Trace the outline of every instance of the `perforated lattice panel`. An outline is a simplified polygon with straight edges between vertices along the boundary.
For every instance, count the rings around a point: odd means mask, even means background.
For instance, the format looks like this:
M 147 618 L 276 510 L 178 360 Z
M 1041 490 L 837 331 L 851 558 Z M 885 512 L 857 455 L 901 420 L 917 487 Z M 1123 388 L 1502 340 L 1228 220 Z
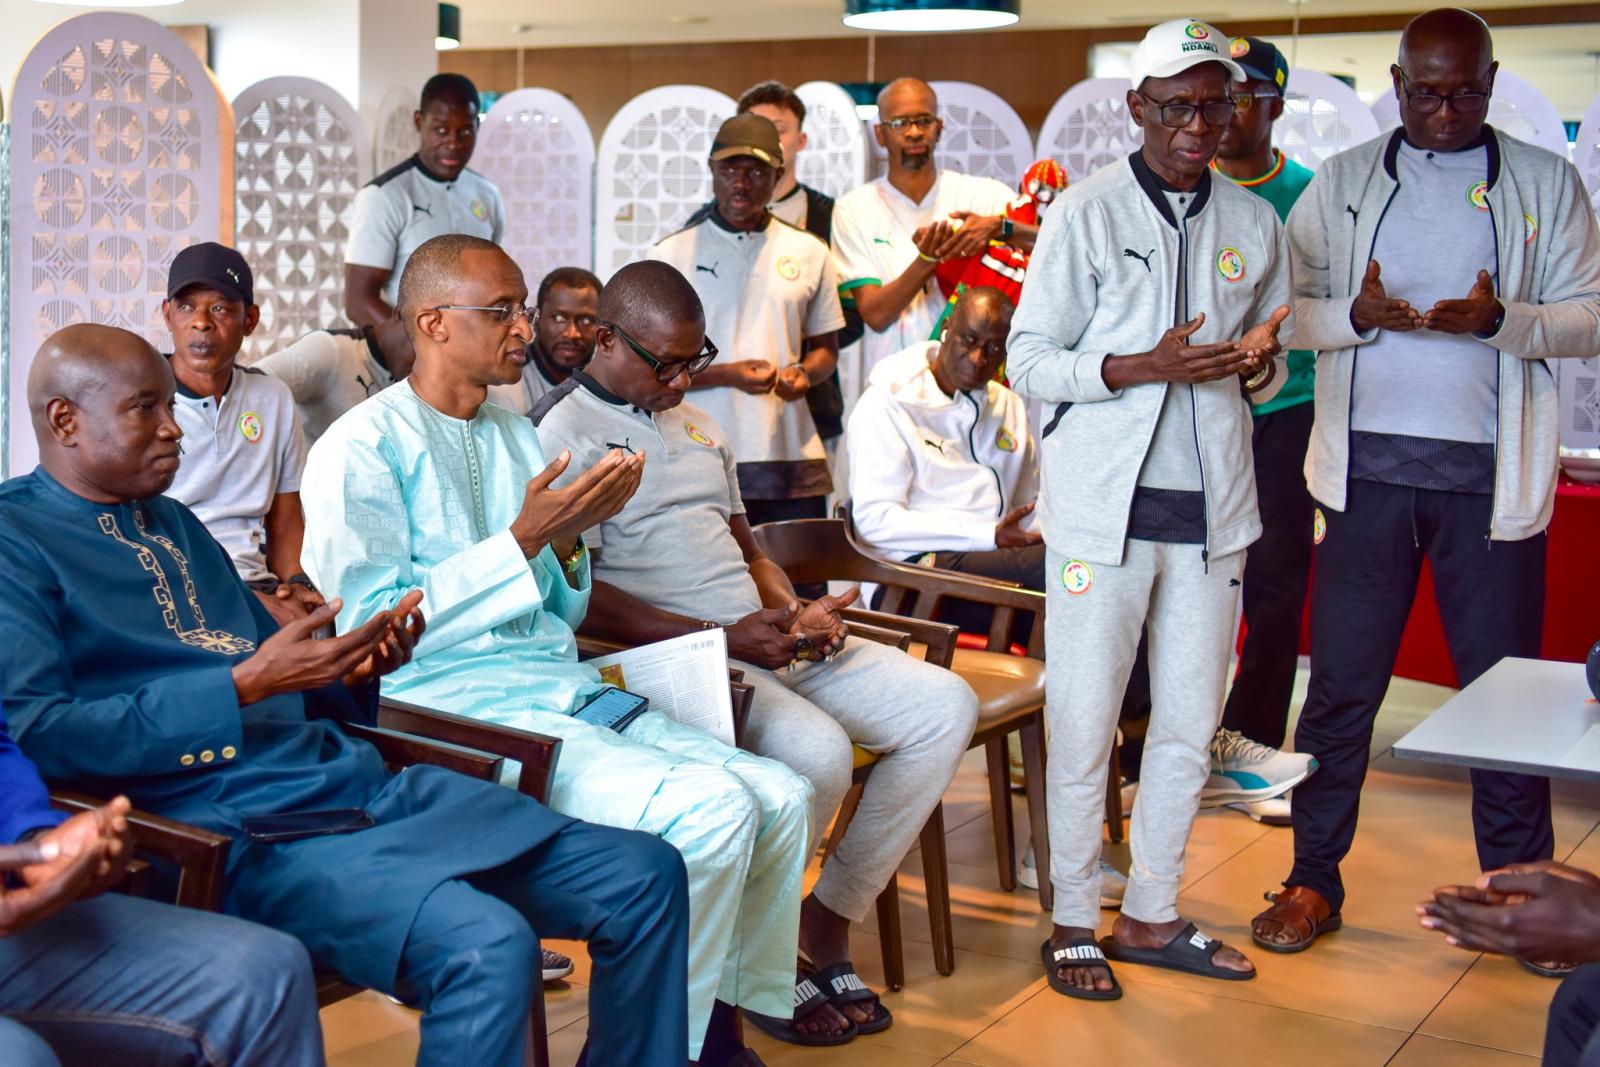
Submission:
M 836 199 L 862 184 L 866 177 L 868 156 L 868 131 L 856 114 L 853 100 L 841 86 L 833 82 L 814 81 L 802 84 L 795 90 L 806 106 L 806 118 L 803 128 L 809 143 L 800 158 L 798 180 Z
M 508 224 L 503 244 L 522 269 L 530 290 L 550 270 L 563 266 L 593 266 L 594 168 L 596 154 L 591 132 L 583 116 L 567 97 L 545 88 L 523 88 L 500 97 L 485 116 L 471 165 L 496 183 L 504 199 Z
M 938 97 L 943 129 L 936 158 L 942 168 L 994 178 L 1014 188 L 1034 158 L 1032 141 L 1023 122 L 1007 102 L 989 90 L 969 82 L 936 81 L 930 83 Z
M 1588 190 L 1597 214 L 1600 217 L 1600 96 L 1588 108 L 1581 125 L 1573 148 L 1572 160 L 1579 172 Z
M 1126 105 L 1126 95 L 1131 85 L 1127 79 L 1101 78 L 1085 80 L 1071 87 L 1053 105 L 1041 127 L 1035 152 L 1038 158 L 1055 158 L 1067 172 L 1069 181 L 1075 183 L 1107 165 L 1128 155 L 1142 143 L 1142 131 L 1133 124 Z
M 1314 170 L 1327 158 L 1378 135 L 1380 131 L 1372 112 L 1349 85 L 1323 72 L 1296 68 L 1290 72 L 1283 114 L 1274 126 L 1274 143 L 1290 158 Z
M 235 245 L 252 268 L 262 318 L 241 352 L 249 363 L 314 331 L 343 324 L 343 258 L 355 196 L 366 179 L 367 148 L 360 120 L 351 105 L 331 87 L 309 78 L 273 78 L 248 87 L 235 100 Z
M 380 175 L 407 159 L 417 151 L 418 139 L 414 119 L 420 92 L 407 87 L 391 87 L 384 94 L 380 101 L 376 128 L 372 131 L 373 175 Z
M 1543 94 L 1528 81 L 1502 68 L 1496 75 L 1494 90 L 1490 103 L 1488 121 L 1495 128 L 1521 140 L 1543 147 L 1566 159 L 1569 149 L 1564 126 L 1556 109 Z M 1393 90 L 1389 88 L 1375 100 L 1371 109 L 1382 131 L 1392 130 L 1400 125 L 1399 106 Z
M 657 241 L 681 227 L 691 213 L 712 197 L 708 161 L 714 131 L 735 111 L 735 101 L 720 92 L 702 86 L 674 85 L 654 88 L 629 101 L 615 115 L 601 137 L 597 159 L 596 182 L 595 271 L 604 279 L 622 266 L 639 259 Z
M 180 39 L 152 20 L 120 13 L 92 13 L 69 19 L 48 32 L 23 61 L 16 83 L 10 160 L 13 259 L 23 267 L 11 276 L 10 400 L 14 410 L 21 401 L 32 356 L 44 338 L 63 325 L 89 321 L 126 328 L 164 347 L 168 341 L 158 312 L 172 256 L 192 242 L 218 239 L 224 218 L 223 183 L 232 166 L 233 124 L 203 65 Z M 12 410 L 10 459 L 13 472 L 30 470 L 37 455 L 28 419 Z

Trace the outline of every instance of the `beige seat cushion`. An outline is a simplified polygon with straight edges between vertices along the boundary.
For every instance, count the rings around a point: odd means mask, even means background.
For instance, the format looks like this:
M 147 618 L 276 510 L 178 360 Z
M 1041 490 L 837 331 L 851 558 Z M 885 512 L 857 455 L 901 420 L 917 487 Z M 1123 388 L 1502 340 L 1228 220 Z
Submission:
M 1045 664 L 1037 659 L 981 650 L 956 649 L 951 669 L 969 683 L 979 700 L 979 729 L 985 729 L 1016 716 L 1040 709 L 1045 703 Z

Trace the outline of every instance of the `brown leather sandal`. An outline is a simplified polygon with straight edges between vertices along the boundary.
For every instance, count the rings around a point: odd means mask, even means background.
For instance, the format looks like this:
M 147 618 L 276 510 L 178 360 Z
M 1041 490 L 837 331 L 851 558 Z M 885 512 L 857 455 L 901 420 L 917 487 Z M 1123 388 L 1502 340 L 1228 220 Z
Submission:
M 1283 954 L 1297 953 L 1305 950 L 1322 934 L 1335 931 L 1343 927 L 1340 915 L 1333 913 L 1329 902 L 1316 891 L 1303 886 L 1293 886 L 1280 892 L 1263 894 L 1272 905 L 1252 919 L 1251 938 L 1255 945 L 1267 951 Z M 1281 929 L 1298 934 L 1297 940 L 1277 943 L 1267 938 L 1258 926 L 1265 921 L 1276 922 Z

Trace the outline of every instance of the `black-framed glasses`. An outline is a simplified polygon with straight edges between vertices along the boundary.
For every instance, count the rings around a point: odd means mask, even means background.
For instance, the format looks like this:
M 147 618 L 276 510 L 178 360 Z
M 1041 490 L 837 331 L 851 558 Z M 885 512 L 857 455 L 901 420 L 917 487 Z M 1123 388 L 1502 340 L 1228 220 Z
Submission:
M 896 118 L 882 121 L 881 124 L 898 133 L 913 127 L 920 130 L 927 130 L 932 128 L 941 121 L 937 115 L 916 115 Z
M 1201 104 L 1158 101 L 1138 90 L 1134 91 L 1149 104 L 1157 108 L 1161 124 L 1171 129 L 1181 129 L 1189 125 L 1198 111 L 1207 126 L 1215 127 L 1227 125 L 1236 109 L 1233 99 L 1207 101 Z
M 705 347 L 701 354 L 686 360 L 662 360 L 641 345 L 614 323 L 606 320 L 597 320 L 597 325 L 608 328 L 630 348 L 632 352 L 652 368 L 658 381 L 669 384 L 681 373 L 687 373 L 690 377 L 703 371 L 713 362 L 719 353 L 717 347 L 707 338 L 704 343 Z
M 494 306 L 442 305 L 432 307 L 430 310 L 452 310 L 477 311 L 494 314 L 501 323 L 507 323 L 518 317 L 526 318 L 531 323 L 537 319 L 538 310 L 521 303 L 513 303 L 504 305 Z
M 1443 95 L 1427 90 L 1412 90 L 1402 70 L 1399 77 L 1410 108 L 1420 114 L 1431 114 L 1437 112 L 1447 100 L 1454 111 L 1461 114 L 1482 112 L 1485 108 L 1490 96 L 1490 91 L 1471 89 Z
M 1234 107 L 1237 112 L 1247 112 L 1251 110 L 1257 101 L 1262 102 L 1263 106 L 1269 106 L 1271 101 L 1279 98 L 1281 94 L 1274 90 L 1262 90 L 1254 92 L 1233 94 Z

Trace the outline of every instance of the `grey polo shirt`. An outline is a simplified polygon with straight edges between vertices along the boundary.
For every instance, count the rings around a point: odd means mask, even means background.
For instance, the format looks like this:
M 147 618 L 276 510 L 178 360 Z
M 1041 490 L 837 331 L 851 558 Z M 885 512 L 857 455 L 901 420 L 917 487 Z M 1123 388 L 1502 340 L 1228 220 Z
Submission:
M 547 396 L 533 416 L 543 452 L 552 457 L 568 449 L 574 458 L 557 486 L 566 485 L 615 447 L 647 456 L 640 487 L 619 514 L 583 535 L 591 553 L 592 575 L 668 612 L 729 624 L 762 607 L 760 594 L 729 525 L 732 516 L 744 513 L 734 456 L 720 427 L 689 402 L 656 414 L 636 409 L 579 372 Z
M 265 518 L 277 494 L 298 492 L 308 452 L 293 396 L 288 385 L 253 368 L 237 368 L 219 402 L 178 385 L 173 412 L 184 433 L 179 470 L 166 495 L 187 505 L 228 553 L 243 581 L 261 581 L 271 576 L 264 553 L 266 538 Z
M 415 155 L 374 179 L 357 194 L 345 257 L 346 264 L 387 269 L 391 272 L 382 292 L 389 305 L 395 305 L 402 269 L 413 251 L 432 237 L 455 233 L 477 236 L 501 243 L 505 225 L 504 207 L 497 187 L 483 175 L 465 168 L 454 182 L 446 182 L 431 174 Z
M 371 327 L 315 331 L 258 361 L 251 367 L 286 383 L 298 404 L 308 442 L 314 443 L 340 416 L 370 396 L 392 384 L 394 380 L 376 344 Z

